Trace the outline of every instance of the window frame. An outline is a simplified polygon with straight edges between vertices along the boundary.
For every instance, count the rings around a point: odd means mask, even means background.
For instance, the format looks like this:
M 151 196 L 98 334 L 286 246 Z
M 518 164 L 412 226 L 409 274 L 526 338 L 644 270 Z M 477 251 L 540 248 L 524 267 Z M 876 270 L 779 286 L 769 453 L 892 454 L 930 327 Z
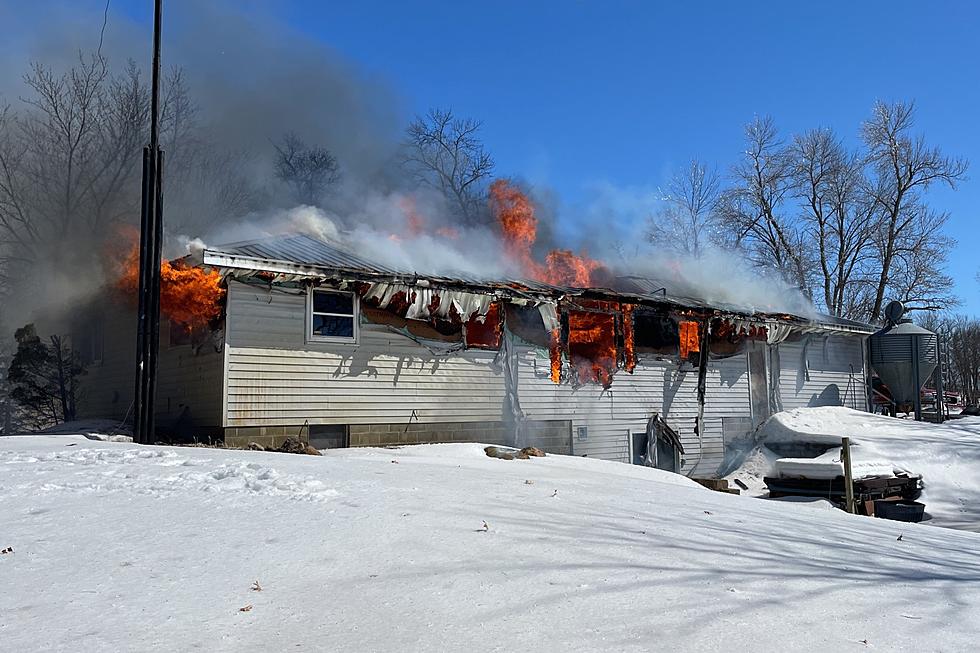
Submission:
M 305 343 L 322 343 L 359 344 L 359 318 L 360 312 L 359 297 L 355 292 L 325 288 L 319 288 L 311 286 L 307 290 L 306 304 L 305 337 Z M 326 336 L 313 334 L 313 315 L 321 315 L 339 317 L 350 317 L 353 321 L 352 337 L 341 336 Z M 313 312 L 313 299 L 315 291 L 350 296 L 352 300 L 352 314 Z
M 101 311 L 88 314 L 88 318 L 80 322 L 76 322 L 68 335 L 68 340 L 70 348 L 86 368 L 103 366 L 105 358 L 105 330 L 106 322 Z M 86 347 L 87 351 L 82 351 L 79 346 L 82 342 Z

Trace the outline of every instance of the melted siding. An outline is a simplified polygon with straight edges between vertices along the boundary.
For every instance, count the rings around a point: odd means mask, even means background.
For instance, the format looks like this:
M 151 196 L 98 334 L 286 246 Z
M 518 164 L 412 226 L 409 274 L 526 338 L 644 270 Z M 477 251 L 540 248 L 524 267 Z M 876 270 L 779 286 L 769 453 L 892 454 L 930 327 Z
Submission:
M 305 343 L 305 295 L 274 292 L 233 282 L 229 291 L 227 405 L 226 426 L 268 426 L 289 423 L 338 424 L 402 423 L 414 419 L 425 422 L 490 421 L 502 419 L 506 399 L 503 377 L 491 367 L 495 352 L 468 351 L 439 356 L 402 334 L 374 324 L 361 324 L 359 345 Z M 519 386 L 522 409 L 530 420 L 572 420 L 574 454 L 628 461 L 628 433 L 644 431 L 651 412 L 663 413 L 681 436 L 687 451 L 688 469 L 697 463 L 698 473 L 711 474 L 723 460 L 722 416 L 749 416 L 748 381 L 744 355 L 710 363 L 704 446 L 699 456 L 695 429 L 697 370 L 679 371 L 673 362 L 642 358 L 633 375 L 619 372 L 609 392 L 593 384 L 579 388 L 551 383 L 547 353 L 524 347 L 519 349 Z M 588 426 L 588 438 L 579 442 L 574 435 L 577 426 Z

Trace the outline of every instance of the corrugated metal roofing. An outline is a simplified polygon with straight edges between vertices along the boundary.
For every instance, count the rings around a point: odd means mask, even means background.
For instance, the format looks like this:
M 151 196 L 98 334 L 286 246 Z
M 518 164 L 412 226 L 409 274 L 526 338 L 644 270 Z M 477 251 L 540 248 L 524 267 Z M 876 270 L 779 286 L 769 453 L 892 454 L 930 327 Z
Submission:
M 700 298 L 669 293 L 657 279 L 632 276 L 616 278 L 612 289 L 562 287 L 532 280 L 493 280 L 476 278 L 466 274 L 447 276 L 424 275 L 411 271 L 398 271 L 358 255 L 339 243 L 325 241 L 305 234 L 290 234 L 208 248 L 208 253 L 247 257 L 264 261 L 375 275 L 409 278 L 419 276 L 436 281 L 440 281 L 548 294 L 579 294 L 586 292 L 633 297 L 656 303 L 664 303 L 686 308 L 701 308 L 728 311 L 747 315 L 760 313 L 745 307 L 722 303 L 710 303 Z M 819 323 L 870 332 L 875 328 L 861 322 L 830 316 L 821 315 L 815 320 Z
M 405 274 L 359 256 L 338 244 L 332 243 L 303 234 L 283 235 L 260 240 L 248 241 L 212 248 L 208 250 L 234 255 L 312 266 L 351 270 L 376 272 L 384 274 Z

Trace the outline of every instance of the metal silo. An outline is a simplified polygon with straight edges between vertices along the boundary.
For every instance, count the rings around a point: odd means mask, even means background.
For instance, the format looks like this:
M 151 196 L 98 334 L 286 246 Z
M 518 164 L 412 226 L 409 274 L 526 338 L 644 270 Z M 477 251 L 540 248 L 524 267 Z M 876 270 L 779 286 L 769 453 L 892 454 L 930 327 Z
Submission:
M 891 302 L 885 309 L 888 325 L 869 337 L 869 362 L 889 390 L 896 405 L 913 403 L 916 419 L 921 419 L 920 389 L 930 377 L 939 363 L 938 337 L 935 333 L 914 325 L 910 319 L 903 319 L 904 305 L 900 302 Z

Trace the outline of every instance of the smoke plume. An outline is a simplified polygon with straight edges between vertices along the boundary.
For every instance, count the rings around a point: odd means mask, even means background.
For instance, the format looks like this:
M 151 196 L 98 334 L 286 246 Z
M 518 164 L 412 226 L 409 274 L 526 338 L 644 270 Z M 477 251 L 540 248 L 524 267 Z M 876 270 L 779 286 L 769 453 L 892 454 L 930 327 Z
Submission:
M 595 269 L 608 268 L 614 274 L 652 276 L 676 293 L 766 310 L 805 311 L 800 295 L 784 292 L 783 284 L 752 273 L 738 257 L 711 251 L 698 261 L 621 243 L 637 243 L 637 226 L 653 206 L 643 202 L 613 202 L 568 212 L 579 236 L 578 242 L 558 242 L 557 214 L 561 203 L 546 189 L 526 189 L 538 223 L 535 238 L 517 258 L 489 205 L 482 221 L 463 223 L 440 194 L 406 172 L 400 158 L 404 129 L 410 118 L 405 101 L 381 78 L 362 69 L 322 43 L 308 38 L 260 11 L 234 2 L 168 1 L 162 58 L 168 70 L 179 67 L 190 103 L 164 121 L 166 150 L 165 207 L 168 256 L 176 257 L 203 247 L 293 232 L 344 242 L 359 254 L 397 270 L 485 278 L 536 278 L 558 282 L 549 265 L 578 270 L 586 280 Z M 100 39 L 103 3 L 91 1 L 45 6 L 43 21 L 39 9 L 0 9 L 0 22 L 7 18 L 16 35 L 1 46 L 0 95 L 19 113 L 32 108 L 13 99 L 27 94 L 19 77 L 36 60 L 60 72 L 77 63 L 78 51 L 94 52 Z M 104 253 L 125 245 L 106 223 L 100 229 L 71 231 L 70 249 L 90 256 L 66 255 L 64 246 L 51 242 L 41 253 L 30 283 L 20 287 L 19 311 L 7 324 L 25 322 L 40 303 L 59 305 L 83 298 L 109 282 Z M 328 149 L 339 163 L 340 179 L 315 206 L 299 205 L 274 175 L 274 143 L 289 131 L 305 142 Z M 141 67 L 148 59 L 150 26 L 110 7 L 101 51 L 113 72 L 123 71 L 129 59 Z M 132 181 L 118 196 L 119 223 L 138 223 L 138 154 L 128 169 Z M 589 242 L 587 257 L 579 244 Z

